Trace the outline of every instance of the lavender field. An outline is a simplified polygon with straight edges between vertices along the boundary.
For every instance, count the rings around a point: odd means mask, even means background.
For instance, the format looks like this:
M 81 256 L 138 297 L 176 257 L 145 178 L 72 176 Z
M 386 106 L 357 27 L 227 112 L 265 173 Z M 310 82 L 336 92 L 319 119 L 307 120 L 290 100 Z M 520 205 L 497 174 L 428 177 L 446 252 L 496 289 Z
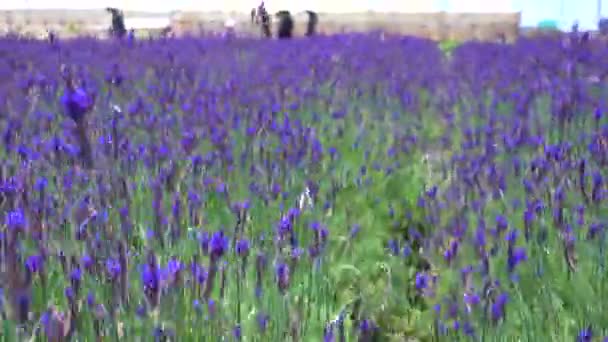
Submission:
M 572 37 L 521 39 L 514 45 L 467 42 L 448 52 L 429 40 L 360 34 L 277 41 L 178 38 L 173 40 L 103 41 L 86 38 L 49 42 L 5 37 L 0 40 L 0 308 L 2 341 L 601 341 L 608 335 L 608 272 L 607 268 L 608 180 L 608 46 L 603 42 Z

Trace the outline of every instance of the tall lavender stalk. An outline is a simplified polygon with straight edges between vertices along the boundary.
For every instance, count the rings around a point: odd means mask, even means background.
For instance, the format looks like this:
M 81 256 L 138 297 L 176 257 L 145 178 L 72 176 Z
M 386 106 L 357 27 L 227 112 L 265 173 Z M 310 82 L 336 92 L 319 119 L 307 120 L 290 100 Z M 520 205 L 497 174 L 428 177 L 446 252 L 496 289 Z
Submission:
M 95 104 L 96 95 L 87 93 L 86 89 L 77 86 L 70 71 L 64 71 L 65 91 L 60 100 L 66 114 L 73 120 L 76 125 L 74 130 L 74 134 L 79 144 L 80 152 L 80 156 L 84 166 L 89 169 L 93 167 L 93 154 L 91 144 L 88 135 L 88 124 L 86 118 L 86 114 L 92 110 Z

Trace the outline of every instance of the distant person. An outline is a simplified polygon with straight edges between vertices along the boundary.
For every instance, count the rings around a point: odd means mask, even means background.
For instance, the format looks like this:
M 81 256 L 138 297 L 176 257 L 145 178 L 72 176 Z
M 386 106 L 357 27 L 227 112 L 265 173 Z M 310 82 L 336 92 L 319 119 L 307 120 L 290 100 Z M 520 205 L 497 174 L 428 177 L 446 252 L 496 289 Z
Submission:
M 125 36 L 127 32 L 126 27 L 124 21 L 124 14 L 120 9 L 108 7 L 106 10 L 108 12 L 112 15 L 112 25 L 110 31 L 111 36 L 118 38 L 121 38 Z
M 250 13 L 251 17 L 251 23 L 254 24 L 258 24 L 258 20 L 257 15 L 256 8 L 252 8 Z
M 57 37 L 56 33 L 52 30 L 49 29 L 47 32 L 47 38 L 50 44 L 54 44 L 56 42 L 57 38 Z
M 276 17 L 277 15 L 278 21 L 279 19 L 277 37 L 280 39 L 291 39 L 293 34 L 294 22 L 292 17 L 289 11 L 282 10 L 282 11 L 277 12 Z
M 162 29 L 161 30 L 159 34 L 161 38 L 167 38 L 171 35 L 172 31 L 172 30 L 171 26 L 167 26 Z
M 270 17 L 264 6 L 264 2 L 263 1 L 259 7 L 258 6 L 258 11 L 257 13 L 259 17 L 261 24 L 262 32 L 263 36 L 267 38 L 271 38 L 272 34 L 271 35 L 270 21 Z
M 573 46 L 577 45 L 580 41 L 580 37 L 579 26 L 578 21 L 574 21 L 569 31 L 564 34 L 564 40 L 566 40 L 569 46 Z
M 308 15 L 308 20 L 306 34 L 307 37 L 314 36 L 316 33 L 316 27 L 318 23 L 318 16 L 316 12 L 312 11 L 305 11 Z
M 575 21 L 572 26 L 571 28 L 571 32 L 575 34 L 578 34 L 579 30 L 579 22 L 577 21 Z

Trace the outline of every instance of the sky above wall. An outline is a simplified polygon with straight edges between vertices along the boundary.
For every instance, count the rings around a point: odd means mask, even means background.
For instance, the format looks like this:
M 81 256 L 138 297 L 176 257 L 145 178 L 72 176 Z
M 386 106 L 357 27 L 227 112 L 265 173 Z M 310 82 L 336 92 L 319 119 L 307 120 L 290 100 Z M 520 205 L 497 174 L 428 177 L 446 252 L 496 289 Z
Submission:
M 535 26 L 540 21 L 547 19 L 553 19 L 558 20 L 563 28 L 569 28 L 575 20 L 579 21 L 581 29 L 591 29 L 596 28 L 598 1 L 602 2 L 602 16 L 608 16 L 608 0 L 342 0 L 338 1 L 324 0 L 293 1 L 287 0 L 266 0 L 267 7 L 272 10 L 276 7 L 286 8 L 292 11 L 298 11 L 306 9 L 316 9 L 320 11 L 364 11 L 371 8 L 380 11 L 402 10 L 407 12 L 426 11 L 438 11 L 443 10 L 457 12 L 491 12 L 522 11 L 522 26 Z M 215 1 L 193 0 L 82 0 L 0 0 L 0 9 L 42 9 L 46 8 L 65 9 L 92 9 L 112 6 L 135 10 L 141 10 L 153 12 L 167 12 L 173 10 L 236 10 L 244 11 L 257 5 L 258 0 L 227 0 Z M 291 5 L 281 5 L 287 3 Z

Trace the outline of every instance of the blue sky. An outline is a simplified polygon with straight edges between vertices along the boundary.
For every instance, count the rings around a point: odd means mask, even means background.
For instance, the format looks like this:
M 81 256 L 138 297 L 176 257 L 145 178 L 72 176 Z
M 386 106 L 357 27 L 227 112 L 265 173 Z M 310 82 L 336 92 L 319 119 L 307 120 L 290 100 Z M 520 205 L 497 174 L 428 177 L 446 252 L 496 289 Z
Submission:
M 570 28 L 574 21 L 578 20 L 580 29 L 593 29 L 597 27 L 597 14 L 598 0 L 485 0 L 436 0 L 437 6 L 446 11 L 451 11 L 468 10 L 478 8 L 483 11 L 490 12 L 493 10 L 502 11 L 509 9 L 522 12 L 522 26 L 536 26 L 540 21 L 548 19 L 558 20 L 562 28 Z M 608 18 L 608 0 L 600 0 L 602 3 L 602 15 Z
M 581 29 L 593 29 L 597 27 L 597 14 L 598 0 L 513 0 L 514 8 L 522 11 L 522 25 L 535 25 L 540 21 L 546 19 L 554 19 L 559 20 L 561 25 L 566 28 L 569 28 L 575 20 L 579 20 L 579 25 Z M 604 17 L 608 16 L 608 0 L 600 0 L 602 3 L 602 14 Z
M 403 6 L 404 2 L 433 3 L 437 10 L 456 11 L 503 11 L 507 10 L 522 11 L 522 25 L 527 26 L 535 26 L 540 21 L 546 19 L 553 19 L 558 20 L 563 28 L 569 28 L 574 20 L 578 20 L 582 29 L 591 29 L 596 27 L 597 17 L 597 6 L 598 0 L 355 0 L 335 0 L 331 3 L 339 7 L 344 4 L 356 2 L 365 7 L 392 8 Z M 129 6 L 139 9 L 162 12 L 174 9 L 188 9 L 205 7 L 212 3 L 218 6 L 222 3 L 233 8 L 247 8 L 257 4 L 260 0 L 222 0 L 222 2 L 199 0 L 64 0 L 0 0 L 0 9 L 31 8 L 101 8 L 109 6 L 125 7 Z M 266 4 L 279 3 L 288 3 L 293 4 L 299 1 L 287 0 L 267 0 Z M 608 0 L 602 0 L 602 15 L 608 17 Z M 322 0 L 300 0 L 304 3 L 310 4 Z

